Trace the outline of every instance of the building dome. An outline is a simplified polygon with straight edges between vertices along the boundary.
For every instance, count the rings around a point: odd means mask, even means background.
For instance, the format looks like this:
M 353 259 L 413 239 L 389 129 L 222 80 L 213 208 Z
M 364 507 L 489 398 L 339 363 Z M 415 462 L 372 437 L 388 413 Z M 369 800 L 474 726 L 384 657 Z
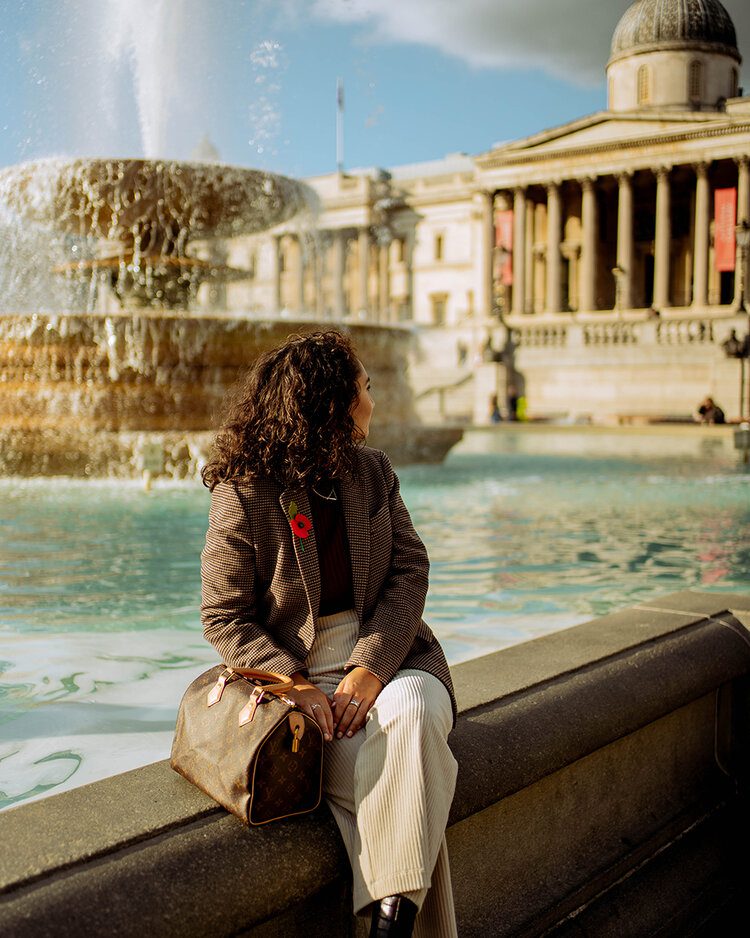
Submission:
M 656 49 L 689 49 L 694 48 L 723 53 L 741 61 L 734 25 L 730 16 L 719 0 L 637 0 L 623 15 L 615 30 L 612 41 L 610 62 L 623 56 Z
M 624 13 L 613 35 L 610 60 L 607 66 L 609 110 L 618 112 L 666 110 L 687 111 L 722 111 L 727 100 L 739 94 L 739 66 L 742 60 L 737 44 L 736 31 L 730 16 L 719 0 L 637 0 Z

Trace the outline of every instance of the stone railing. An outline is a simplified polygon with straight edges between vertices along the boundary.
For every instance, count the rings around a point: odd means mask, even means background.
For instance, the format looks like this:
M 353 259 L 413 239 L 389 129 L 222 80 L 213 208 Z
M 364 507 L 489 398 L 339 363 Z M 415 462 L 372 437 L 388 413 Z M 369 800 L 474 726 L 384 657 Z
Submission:
M 582 326 L 582 340 L 584 345 L 638 345 L 639 337 L 638 323 L 619 321 L 614 322 L 607 322 L 587 323 Z
M 473 936 L 674 935 L 735 933 L 724 926 L 744 900 L 747 844 L 745 834 L 750 774 L 750 597 L 684 591 L 454 667 L 460 714 L 451 742 L 461 769 L 447 833 L 460 936 Z M 303 932 L 343 938 L 354 935 L 347 860 L 328 810 L 265 828 L 247 829 L 160 762 L 0 814 L 0 933 L 17 938 L 256 936 L 260 938 Z
M 692 344 L 707 344 L 714 343 L 714 322 L 710 319 L 665 319 L 657 321 L 655 330 L 657 344 L 675 344 L 679 345 Z
M 470 371 L 457 379 L 449 382 L 428 387 L 415 394 L 415 402 L 417 410 L 428 423 L 434 418 L 440 421 L 452 421 L 458 423 L 467 423 L 471 418 L 471 406 L 466 406 L 466 390 L 474 380 L 474 373 Z
M 567 343 L 569 325 L 538 325 L 534 326 L 514 327 L 512 331 L 514 341 L 518 347 L 545 348 L 555 347 L 556 348 L 565 347 Z
M 716 336 L 716 321 L 708 317 L 700 318 L 662 318 L 655 316 L 639 320 L 629 319 L 618 320 L 574 321 L 563 323 L 541 323 L 534 325 L 513 326 L 513 338 L 518 348 L 559 348 L 578 345 L 589 346 L 622 346 L 644 344 L 671 345 L 714 344 L 722 339 L 722 331 Z M 729 319 L 721 322 L 728 329 L 732 323 Z

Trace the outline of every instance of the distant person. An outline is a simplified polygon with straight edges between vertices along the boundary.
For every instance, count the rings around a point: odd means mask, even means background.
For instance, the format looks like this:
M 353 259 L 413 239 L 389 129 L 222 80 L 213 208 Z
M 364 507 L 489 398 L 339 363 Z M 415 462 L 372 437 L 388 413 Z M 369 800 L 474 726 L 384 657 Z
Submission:
M 518 409 L 519 393 L 514 385 L 509 385 L 507 391 L 507 401 L 508 421 L 514 421 L 518 420 Z
M 495 394 L 490 397 L 490 419 L 493 424 L 496 424 L 502 422 L 502 416 L 499 405 L 498 395 Z
M 711 397 L 706 397 L 699 407 L 697 413 L 697 418 L 700 423 L 707 424 L 725 424 L 726 421 L 724 411 L 714 401 Z

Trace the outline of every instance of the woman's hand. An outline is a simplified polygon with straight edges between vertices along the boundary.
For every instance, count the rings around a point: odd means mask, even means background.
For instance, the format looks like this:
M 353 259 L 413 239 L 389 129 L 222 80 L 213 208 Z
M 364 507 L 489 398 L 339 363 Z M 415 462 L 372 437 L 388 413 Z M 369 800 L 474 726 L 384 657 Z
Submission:
M 284 695 L 293 700 L 298 708 L 316 720 L 322 731 L 325 740 L 330 741 L 333 737 L 334 724 L 330 702 L 323 692 L 304 678 L 303 674 L 295 673 L 292 677 L 294 684 L 293 688 Z
M 333 725 L 338 739 L 345 735 L 351 737 L 364 725 L 367 714 L 383 688 L 383 684 L 377 677 L 364 667 L 356 667 L 349 671 L 339 685 L 333 696 Z

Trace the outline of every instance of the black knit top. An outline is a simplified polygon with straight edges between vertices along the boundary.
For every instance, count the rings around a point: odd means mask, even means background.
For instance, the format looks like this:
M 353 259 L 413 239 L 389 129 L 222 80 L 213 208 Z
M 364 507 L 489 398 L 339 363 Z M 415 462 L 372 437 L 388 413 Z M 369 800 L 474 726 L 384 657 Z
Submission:
M 321 588 L 318 616 L 326 616 L 352 608 L 354 604 L 351 560 L 339 485 L 336 481 L 322 483 L 316 486 L 317 491 L 308 489 L 319 559 Z M 335 501 L 330 497 L 335 494 Z

